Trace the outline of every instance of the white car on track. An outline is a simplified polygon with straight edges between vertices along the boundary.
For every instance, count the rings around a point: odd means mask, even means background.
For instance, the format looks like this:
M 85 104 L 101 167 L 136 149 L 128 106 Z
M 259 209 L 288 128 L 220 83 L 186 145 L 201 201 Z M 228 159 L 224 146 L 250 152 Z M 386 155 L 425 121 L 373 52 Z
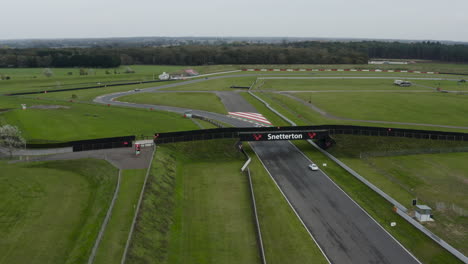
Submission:
M 317 165 L 313 163 L 307 166 L 313 171 L 317 171 L 319 169 Z

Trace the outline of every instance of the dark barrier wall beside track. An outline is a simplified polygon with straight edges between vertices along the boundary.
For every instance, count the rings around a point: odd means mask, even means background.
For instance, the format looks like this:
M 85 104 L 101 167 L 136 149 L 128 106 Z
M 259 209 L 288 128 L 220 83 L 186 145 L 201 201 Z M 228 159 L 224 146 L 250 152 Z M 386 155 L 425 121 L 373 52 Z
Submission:
M 106 138 L 87 140 L 78 141 L 70 142 L 73 148 L 73 152 L 90 150 L 107 149 L 112 148 L 131 147 L 132 143 L 135 139 L 135 136 L 126 136 L 124 137 L 120 137 Z
M 26 148 L 32 149 L 49 148 L 59 148 L 72 147 L 74 152 L 77 151 L 92 150 L 99 149 L 114 148 L 127 147 L 131 147 L 132 143 L 135 139 L 135 136 L 126 136 L 122 137 L 116 137 L 95 139 L 75 141 L 56 143 L 26 144 Z
M 40 94 L 58 92 L 68 91 L 81 90 L 89 89 L 102 88 L 116 86 L 132 85 L 148 83 L 162 82 L 173 81 L 171 80 L 155 80 L 153 81 L 138 81 L 122 83 L 101 84 L 101 85 L 83 87 L 73 88 L 56 89 L 50 90 L 46 90 L 30 92 L 23 92 L 17 93 L 5 94 L 5 96 L 27 95 L 36 94 Z
M 259 128 L 257 127 L 239 128 L 222 128 L 199 130 L 177 132 L 161 133 L 155 134 L 154 139 L 156 144 L 170 143 L 183 141 L 206 140 L 224 138 L 238 138 L 245 141 L 268 140 L 268 134 L 274 135 L 272 140 L 298 140 L 311 139 L 311 134 L 315 133 L 314 139 L 319 139 L 327 136 L 341 134 L 394 137 L 400 137 L 424 139 L 439 140 L 462 141 L 468 141 L 468 133 L 464 133 L 437 131 L 407 129 L 359 126 L 337 125 L 323 125 L 319 126 L 270 127 Z M 302 134 L 302 138 L 297 136 L 286 136 L 288 135 L 297 135 Z M 282 134 L 286 135 L 281 137 Z

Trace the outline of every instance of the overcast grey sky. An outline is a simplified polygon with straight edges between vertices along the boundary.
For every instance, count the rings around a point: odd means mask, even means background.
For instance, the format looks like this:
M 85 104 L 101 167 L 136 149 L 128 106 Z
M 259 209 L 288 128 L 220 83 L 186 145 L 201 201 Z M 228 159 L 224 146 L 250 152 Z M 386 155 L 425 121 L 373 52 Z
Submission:
M 374 38 L 468 41 L 468 0 L 389 0 L 385 1 L 373 0 L 356 0 L 352 1 L 342 0 L 290 0 L 286 1 L 272 0 L 237 0 L 233 1 L 211 0 L 190 1 L 186 0 L 163 1 L 157 0 L 6 0 L 1 2 L 0 29 L 0 39 L 33 38 L 66 38 L 156 36 L 252 36 Z

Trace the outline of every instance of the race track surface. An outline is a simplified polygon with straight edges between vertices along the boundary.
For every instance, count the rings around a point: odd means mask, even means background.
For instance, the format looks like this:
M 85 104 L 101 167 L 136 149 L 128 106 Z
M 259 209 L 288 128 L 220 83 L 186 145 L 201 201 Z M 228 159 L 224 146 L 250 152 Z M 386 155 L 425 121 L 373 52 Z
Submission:
M 253 142 L 251 145 L 281 189 L 295 209 L 320 246 L 332 263 L 419 263 L 340 189 L 321 171 L 311 171 L 307 166 L 311 163 L 297 148 L 287 141 L 276 142 Z

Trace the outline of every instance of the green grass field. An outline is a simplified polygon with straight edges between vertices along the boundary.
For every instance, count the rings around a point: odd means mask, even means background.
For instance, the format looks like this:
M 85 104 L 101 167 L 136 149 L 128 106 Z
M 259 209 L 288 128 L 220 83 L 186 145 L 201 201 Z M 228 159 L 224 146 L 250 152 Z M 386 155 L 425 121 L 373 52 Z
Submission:
M 256 241 L 254 224 L 247 179 L 239 170 L 244 161 L 240 153 L 236 151 L 232 140 L 186 143 L 180 143 L 161 146 L 157 150 L 137 227 L 132 243 L 128 263 L 145 263 L 149 262 L 166 263 L 260 263 Z
M 182 92 L 172 93 L 166 92 L 168 93 L 139 93 L 118 98 L 119 101 L 135 103 L 151 104 L 158 105 L 162 105 L 187 108 L 198 110 L 202 110 L 224 114 L 227 114 L 227 111 L 224 106 L 220 98 L 216 94 L 212 93 L 198 93 Z
M 423 85 L 435 88 L 441 88 L 442 90 L 457 91 L 468 91 L 468 82 L 466 82 L 467 77 L 463 77 L 463 80 L 465 80 L 465 82 L 453 81 L 440 81 L 420 80 L 414 81 L 412 82 L 419 85 Z
M 340 90 L 428 90 L 427 88 L 415 86 L 402 88 L 398 86 L 393 85 L 393 80 L 389 79 L 380 79 L 376 80 L 370 79 L 264 79 L 266 80 L 259 79 L 260 83 L 264 82 L 264 84 L 259 88 L 263 90 L 288 91 L 292 91 L 296 90 L 301 91 L 324 91 L 331 90 L 329 91 Z
M 129 81 L 149 81 L 155 79 L 164 71 L 170 73 L 179 71 L 185 69 L 195 69 L 201 74 L 219 72 L 232 70 L 238 68 L 238 66 L 224 65 L 196 66 L 176 66 L 154 65 L 131 65 L 129 66 L 122 66 L 118 68 L 104 69 L 84 69 L 89 75 L 79 75 L 80 69 L 76 68 L 51 68 L 53 74 L 50 78 L 43 75 L 43 68 L 0 68 L 0 74 L 10 76 L 10 80 L 0 81 L 0 94 L 6 93 L 57 89 L 93 86 L 99 83 L 104 84 L 128 82 Z M 136 73 L 125 73 L 126 67 L 130 67 Z
M 5 98 L 0 98 L 0 102 L 5 102 L 6 107 L 15 107 L 16 109 L 6 112 L 0 113 L 0 123 L 6 123 L 17 126 L 21 129 L 23 135 L 29 143 L 48 142 L 61 142 L 65 141 L 129 135 L 144 135 L 148 136 L 152 135 L 156 132 L 162 132 L 188 130 L 197 129 L 197 126 L 191 121 L 173 113 L 121 107 L 108 107 L 104 105 L 57 102 L 42 100 L 25 99 L 16 97 L 9 97 Z M 20 110 L 20 103 L 27 103 L 28 106 L 37 105 L 62 105 L 70 108 L 64 109 L 34 109 Z
M 249 166 L 251 173 L 255 195 L 260 225 L 265 251 L 265 256 L 267 263 L 276 264 L 288 263 L 292 264 L 313 263 L 328 263 L 323 255 L 285 199 L 276 185 L 262 165 L 258 158 L 248 145 L 244 145 L 253 161 Z
M 468 127 L 468 97 L 454 94 L 430 93 L 368 93 L 336 94 L 323 93 L 310 95 L 306 93 L 296 93 L 293 95 L 307 101 L 309 100 L 318 107 L 336 116 L 364 120 L 373 120 L 418 123 L 444 125 L 461 126 Z
M 0 263 L 86 263 L 111 200 L 117 179 L 117 170 L 108 163 L 100 160 L 83 159 L 83 160 L 7 164 L 1 161 L 0 186 Z
M 468 254 L 468 237 L 464 234 L 468 233 L 468 201 L 466 197 L 466 188 L 468 181 L 468 165 L 462 160 L 467 160 L 468 152 L 458 153 L 426 154 L 380 157 L 373 155 L 391 151 L 419 150 L 424 153 L 423 149 L 446 149 L 463 146 L 467 147 L 468 143 L 462 142 L 451 142 L 410 139 L 384 138 L 361 136 L 340 135 L 335 137 L 337 144 L 329 151 L 374 184 L 408 208 L 412 209 L 411 200 L 417 198 L 421 204 L 427 204 L 434 209 L 436 221 L 427 225 L 432 231 L 465 254 Z
M 121 183 L 118 195 L 109 221 L 96 254 L 94 261 L 95 264 L 120 263 L 126 243 L 140 193 L 146 173 L 146 169 L 141 169 L 137 170 L 123 170 L 121 177 Z
M 277 109 L 288 118 L 293 121 L 298 125 L 314 125 L 333 124 L 348 125 L 371 126 L 383 127 L 404 128 L 412 129 L 435 130 L 439 130 L 457 132 L 462 132 L 466 133 L 467 129 L 445 128 L 425 126 L 405 125 L 396 124 L 374 123 L 334 119 L 323 116 L 302 103 L 297 101 L 282 94 L 268 93 L 262 93 L 256 92 L 256 94 L 276 109 Z M 306 94 L 304 100 L 308 101 L 310 96 Z M 355 111 L 365 111 L 362 108 Z M 340 108 L 340 105 L 335 107 Z M 461 117 L 454 117 L 459 119 Z M 296 96 L 298 94 L 292 94 Z M 344 111 L 341 108 L 340 111 Z
M 294 143 L 312 160 L 318 164 L 327 163 L 327 166 L 322 168 L 332 180 L 336 183 L 355 201 L 362 207 L 403 245 L 424 263 L 462 263 L 456 258 L 437 244 L 431 239 L 403 219 L 392 211 L 392 205 L 383 198 L 362 183 L 310 145 L 306 142 L 298 141 Z M 393 228 L 388 224 L 395 221 L 397 228 Z

